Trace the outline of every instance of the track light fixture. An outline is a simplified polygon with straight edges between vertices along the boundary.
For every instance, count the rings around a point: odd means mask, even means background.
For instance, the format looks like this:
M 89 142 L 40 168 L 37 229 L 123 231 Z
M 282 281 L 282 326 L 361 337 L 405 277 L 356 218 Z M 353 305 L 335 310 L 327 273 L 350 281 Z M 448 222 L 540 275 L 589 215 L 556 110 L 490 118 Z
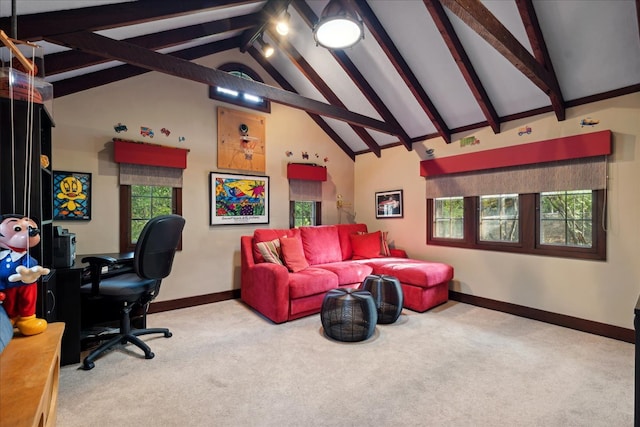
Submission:
M 351 47 L 364 38 L 364 27 L 362 21 L 353 7 L 348 0 L 330 0 L 322 12 L 321 16 L 313 31 L 314 38 L 317 44 L 329 49 L 343 49 Z
M 281 16 L 276 25 L 276 29 L 277 33 L 283 36 L 285 36 L 289 33 L 290 27 L 290 19 L 291 17 L 289 13 L 285 10 L 284 14 Z
M 262 33 L 258 38 L 257 40 L 260 45 L 261 46 L 264 57 L 267 58 L 271 57 L 275 51 L 273 47 L 268 43 L 264 41 Z

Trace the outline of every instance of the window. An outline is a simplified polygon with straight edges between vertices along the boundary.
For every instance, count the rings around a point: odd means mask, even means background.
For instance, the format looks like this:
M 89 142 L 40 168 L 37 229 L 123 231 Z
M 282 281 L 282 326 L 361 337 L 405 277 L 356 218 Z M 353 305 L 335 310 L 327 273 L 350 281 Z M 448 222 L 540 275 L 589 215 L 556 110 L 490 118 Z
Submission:
M 541 193 L 539 198 L 540 224 L 540 244 L 547 245 L 565 246 L 592 247 L 592 213 L 593 199 L 591 191 L 574 191 L 572 192 L 553 192 Z
M 159 215 L 172 214 L 182 215 L 182 189 L 166 186 L 138 185 L 120 185 L 120 251 L 123 252 L 133 251 L 141 231 L 148 220 Z M 181 241 L 178 248 L 181 251 Z
M 518 194 L 510 194 L 508 195 L 498 195 L 480 196 L 479 231 L 479 240 L 490 242 L 519 242 L 518 225 Z
M 245 107 L 265 112 L 270 113 L 270 101 L 250 93 L 240 91 L 235 88 L 217 86 L 215 87 L 210 87 L 209 94 L 210 98 Z M 217 68 L 220 70 L 227 72 L 232 75 L 248 80 L 264 83 L 257 73 L 250 68 L 242 64 L 236 63 L 226 63 Z
M 319 213 L 321 212 L 321 202 L 313 201 L 290 201 L 290 226 L 291 228 L 303 226 L 308 226 L 321 225 L 320 217 Z
M 507 194 L 472 197 L 454 197 L 427 199 L 427 244 L 468 248 L 585 259 L 606 260 L 606 231 L 604 227 L 605 190 L 582 190 L 519 194 Z
M 434 236 L 439 238 L 460 239 L 464 237 L 463 231 L 464 211 L 464 199 L 461 197 L 449 197 L 447 198 L 439 198 L 434 200 L 435 207 L 434 226 Z

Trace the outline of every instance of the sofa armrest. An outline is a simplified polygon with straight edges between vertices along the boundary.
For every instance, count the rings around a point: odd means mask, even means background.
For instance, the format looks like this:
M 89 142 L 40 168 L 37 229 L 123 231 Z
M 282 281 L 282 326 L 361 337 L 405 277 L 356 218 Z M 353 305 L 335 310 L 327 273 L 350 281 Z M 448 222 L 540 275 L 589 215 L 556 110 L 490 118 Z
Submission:
M 391 257 L 404 258 L 408 258 L 408 256 L 405 250 L 401 249 L 390 249 L 390 255 Z
M 276 323 L 281 323 L 287 321 L 289 316 L 289 272 L 285 266 L 267 262 L 253 265 L 243 272 L 241 286 L 241 298 L 249 305 Z

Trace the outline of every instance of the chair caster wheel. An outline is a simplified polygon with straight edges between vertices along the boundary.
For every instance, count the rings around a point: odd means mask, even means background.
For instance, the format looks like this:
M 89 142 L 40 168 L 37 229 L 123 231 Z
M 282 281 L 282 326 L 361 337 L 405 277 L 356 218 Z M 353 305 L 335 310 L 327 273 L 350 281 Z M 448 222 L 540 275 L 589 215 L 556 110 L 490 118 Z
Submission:
M 163 335 L 167 338 L 168 338 L 172 337 L 172 333 L 171 332 L 167 332 Z
M 155 354 L 153 352 L 149 352 L 151 353 L 145 354 L 145 359 L 151 359 L 155 357 Z
M 88 362 L 87 361 L 83 362 L 83 369 L 86 370 L 90 370 L 94 368 L 95 366 L 96 365 L 92 362 Z

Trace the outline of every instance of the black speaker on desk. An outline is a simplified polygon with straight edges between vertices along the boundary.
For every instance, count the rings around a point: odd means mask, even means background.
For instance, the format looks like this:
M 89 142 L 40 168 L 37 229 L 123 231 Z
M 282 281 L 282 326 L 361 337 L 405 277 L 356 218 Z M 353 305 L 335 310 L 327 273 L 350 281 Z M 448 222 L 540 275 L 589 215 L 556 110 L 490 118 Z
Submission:
M 57 225 L 54 229 L 54 245 L 53 264 L 54 268 L 67 268 L 74 265 L 76 254 L 76 240 L 75 233 L 69 233 L 68 229 L 64 229 Z

